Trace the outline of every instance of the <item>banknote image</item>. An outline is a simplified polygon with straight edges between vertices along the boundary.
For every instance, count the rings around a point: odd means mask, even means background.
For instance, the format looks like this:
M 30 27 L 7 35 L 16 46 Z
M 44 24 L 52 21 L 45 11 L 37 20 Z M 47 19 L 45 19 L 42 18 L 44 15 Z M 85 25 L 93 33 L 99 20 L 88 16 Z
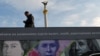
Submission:
M 34 48 L 30 48 L 32 49 L 28 52 L 28 56 L 35 56 L 33 55 L 38 56 L 61 56 L 66 53 L 63 53 L 65 48 L 68 46 L 69 46 L 70 41 L 68 40 L 39 40 L 37 44 L 33 45 L 35 44 L 31 44 L 35 47 Z M 36 43 L 36 42 L 35 41 L 35 43 Z
M 100 45 L 99 47 L 98 43 L 96 39 L 95 40 L 91 39 L 86 39 L 88 40 L 76 40 L 70 45 L 69 56 L 88 56 L 94 53 L 98 53 L 100 50 Z
M 29 42 L 25 41 L 9 41 L 5 40 L 7 41 L 0 41 L 1 44 L 0 45 L 1 49 L 0 47 L 1 51 L 1 54 L 0 55 L 3 56 L 24 56 L 26 52 L 27 53 L 29 49 L 29 46 L 30 48 Z
M 82 39 L 78 40 L 32 40 L 34 41 L 30 40 L 32 41 L 28 40 L 17 40 L 15 41 L 16 40 L 12 41 L 4 40 L 0 41 L 1 45 L 0 43 L 0 56 L 93 56 L 100 55 L 100 39 Z
M 14 41 L 10 40 L 12 41 L 7 40 L 4 40 L 0 41 L 0 56 L 61 56 L 62 53 L 65 47 L 69 45 L 68 44 L 71 42 L 68 40 L 37 40 L 33 41 L 25 40 L 15 40 L 17 41 L 13 40 Z

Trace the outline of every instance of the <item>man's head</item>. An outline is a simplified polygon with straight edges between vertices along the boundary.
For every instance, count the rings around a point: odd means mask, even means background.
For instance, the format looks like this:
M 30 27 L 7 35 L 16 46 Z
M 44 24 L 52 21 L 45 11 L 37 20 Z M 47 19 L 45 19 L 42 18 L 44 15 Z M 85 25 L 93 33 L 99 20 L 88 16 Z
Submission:
M 37 47 L 38 51 L 40 55 L 41 56 L 56 56 L 56 53 L 59 47 L 59 45 L 58 41 L 52 40 L 42 40 L 44 41 L 40 41 L 38 46 Z
M 29 15 L 29 11 L 25 11 L 24 15 L 25 13 L 25 16 L 27 16 Z
M 76 50 L 78 55 L 83 55 L 81 54 L 85 53 L 90 50 L 86 40 L 77 40 L 76 43 Z

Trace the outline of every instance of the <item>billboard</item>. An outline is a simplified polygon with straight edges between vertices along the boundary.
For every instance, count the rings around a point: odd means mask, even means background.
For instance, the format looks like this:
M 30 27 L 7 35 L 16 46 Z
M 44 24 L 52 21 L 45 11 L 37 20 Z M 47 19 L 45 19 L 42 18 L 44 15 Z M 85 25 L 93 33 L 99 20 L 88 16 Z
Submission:
M 46 28 L 0 28 L 0 55 L 3 56 L 94 56 L 98 55 L 99 56 L 100 54 L 100 38 L 99 40 L 100 30 L 99 32 L 100 28 L 98 27 L 50 27 Z

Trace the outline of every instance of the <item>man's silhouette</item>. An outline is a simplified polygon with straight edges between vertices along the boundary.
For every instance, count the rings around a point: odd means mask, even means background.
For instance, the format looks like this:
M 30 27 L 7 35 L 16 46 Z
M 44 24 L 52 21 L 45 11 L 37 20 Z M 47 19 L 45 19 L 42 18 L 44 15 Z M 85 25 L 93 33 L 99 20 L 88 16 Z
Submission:
M 27 18 L 25 21 L 23 21 L 25 24 L 25 28 L 30 27 L 34 27 L 34 23 L 33 20 L 34 22 L 34 17 L 32 16 L 33 15 L 28 12 L 29 11 L 24 11 L 26 12 L 24 13 Z

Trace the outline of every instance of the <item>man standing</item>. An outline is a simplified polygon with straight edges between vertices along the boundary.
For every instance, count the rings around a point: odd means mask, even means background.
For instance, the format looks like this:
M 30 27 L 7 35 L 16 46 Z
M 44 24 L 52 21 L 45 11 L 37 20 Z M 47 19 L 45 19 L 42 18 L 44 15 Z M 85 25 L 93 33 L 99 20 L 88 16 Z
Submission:
M 27 18 L 25 21 L 23 21 L 25 24 L 25 28 L 30 27 L 34 27 L 34 23 L 33 20 L 34 22 L 34 17 L 32 16 L 33 15 L 28 12 L 29 11 L 24 11 L 26 12 L 24 13 Z

